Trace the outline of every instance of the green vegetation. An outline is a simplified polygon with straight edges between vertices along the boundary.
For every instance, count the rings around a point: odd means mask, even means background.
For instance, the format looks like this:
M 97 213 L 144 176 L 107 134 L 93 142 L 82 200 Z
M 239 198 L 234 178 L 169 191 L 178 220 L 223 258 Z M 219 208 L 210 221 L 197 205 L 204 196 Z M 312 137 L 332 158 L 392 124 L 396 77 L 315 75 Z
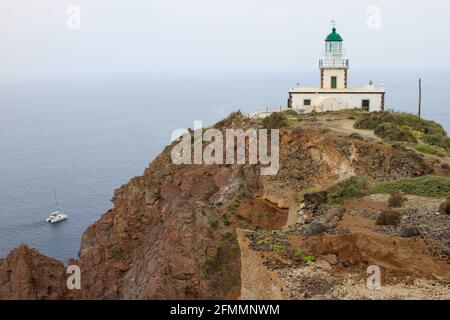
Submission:
M 122 249 L 119 247 L 115 245 L 112 246 L 108 248 L 109 254 L 113 257 L 119 257 L 122 253 Z
M 441 156 L 445 156 L 446 154 L 446 150 L 440 147 L 434 146 L 435 145 L 423 144 L 418 144 L 415 148 L 416 150 L 421 152 L 423 153 L 437 155 Z
M 310 256 L 305 256 L 303 257 L 303 261 L 308 264 L 315 261 L 316 259 L 316 257 L 312 255 L 308 255 Z
M 229 226 L 231 223 L 228 218 L 228 215 L 226 214 L 224 214 L 222 215 L 223 223 L 225 226 Z
M 233 211 L 237 209 L 239 205 L 237 201 L 235 200 L 231 200 L 228 204 L 227 206 L 228 210 Z
M 345 199 L 352 198 L 361 197 L 365 195 L 368 189 L 368 185 L 366 179 L 360 176 L 355 176 L 347 179 L 331 187 L 328 191 L 327 202 L 330 204 L 336 204 L 340 203 Z
M 283 111 L 282 112 L 282 113 L 289 124 L 294 123 L 299 120 L 299 116 L 300 116 L 298 112 L 294 110 L 290 109 Z
M 226 118 L 218 122 L 214 125 L 214 128 L 219 129 L 224 128 L 231 127 L 232 123 L 237 120 L 240 120 L 244 118 L 244 116 L 240 110 L 238 110 L 238 111 L 230 113 L 230 115 Z
M 434 176 L 422 176 L 424 177 L 402 179 L 378 184 L 374 186 L 370 189 L 369 193 L 373 194 L 380 193 L 387 194 L 391 193 L 395 191 L 401 191 L 406 194 L 410 194 L 414 195 L 434 197 L 450 197 L 450 178 L 446 177 Z
M 428 134 L 425 134 L 422 140 L 428 144 L 434 146 L 440 147 L 445 149 L 449 149 L 450 147 L 450 138 L 445 135 L 441 136 Z
M 260 250 L 267 251 L 273 251 L 277 253 L 281 254 L 286 252 L 286 243 L 285 239 L 272 236 L 270 233 L 264 232 L 258 232 L 254 243 L 258 246 Z
M 450 139 L 441 125 L 433 121 L 422 119 L 414 115 L 406 113 L 382 112 L 375 112 L 366 114 L 357 121 L 354 126 L 359 129 L 367 129 L 374 130 L 375 134 L 387 142 L 402 141 L 414 143 L 422 142 L 416 149 L 424 153 L 444 155 L 446 151 L 450 149 Z
M 267 243 L 271 243 L 273 240 L 273 238 L 269 236 L 265 237 L 261 239 L 259 239 L 256 243 L 258 246 L 263 245 Z
M 294 253 L 294 258 L 297 260 L 302 260 L 304 256 L 304 252 L 301 250 L 296 250 Z
M 272 114 L 267 117 L 263 119 L 262 124 L 264 128 L 269 129 L 277 129 L 288 126 L 288 121 L 286 116 L 285 113 L 281 112 L 273 112 Z
M 321 134 L 326 134 L 332 131 L 330 128 L 321 128 L 320 131 Z
M 361 197 L 370 194 L 399 194 L 399 192 L 413 195 L 433 197 L 450 197 L 450 177 L 434 176 L 425 176 L 414 178 L 408 178 L 390 181 L 376 184 L 369 189 L 365 178 L 356 176 L 357 177 L 352 177 L 332 187 L 328 191 L 328 195 L 327 200 L 328 204 L 336 204 L 340 203 L 345 199 Z
M 289 110 L 286 110 L 282 112 L 285 116 L 290 117 L 298 117 L 299 113 L 296 111 L 292 109 L 287 109 Z
M 217 229 L 219 225 L 219 221 L 215 218 L 211 217 L 209 217 L 208 220 L 209 225 L 214 229 Z
M 221 240 L 219 244 L 215 249 L 212 254 L 208 255 L 204 264 L 202 268 L 202 273 L 203 277 L 208 278 L 217 272 L 227 264 L 230 260 L 232 256 L 238 252 L 238 247 L 236 239 L 234 235 L 230 233 L 227 233 L 223 235 Z
M 285 250 L 285 245 L 282 243 L 277 243 L 272 246 L 272 247 L 275 252 L 279 253 L 283 253 Z
M 417 141 L 415 137 L 408 131 L 400 127 L 390 123 L 385 122 L 380 124 L 374 129 L 374 133 L 380 137 L 384 140 L 388 142 L 401 141 L 416 143 Z
M 380 124 L 387 123 L 397 126 L 404 129 L 407 128 L 413 132 L 417 132 L 434 136 L 446 136 L 446 133 L 442 126 L 433 121 L 429 120 L 421 119 L 414 115 L 406 113 L 382 112 L 374 112 L 366 114 L 358 120 L 355 124 L 355 128 L 362 129 L 368 129 L 375 130 Z

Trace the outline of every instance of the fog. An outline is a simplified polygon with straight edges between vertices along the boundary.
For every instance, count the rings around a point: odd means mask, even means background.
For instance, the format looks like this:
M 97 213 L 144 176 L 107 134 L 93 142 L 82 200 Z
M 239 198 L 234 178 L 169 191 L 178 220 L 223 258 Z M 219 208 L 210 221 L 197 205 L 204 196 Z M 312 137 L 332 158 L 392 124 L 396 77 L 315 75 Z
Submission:
M 0 82 L 23 81 L 64 76 L 84 76 L 92 74 L 125 73 L 195 73 L 244 71 L 255 72 L 274 72 L 316 69 L 325 37 L 330 32 L 332 19 L 337 20 L 337 29 L 344 39 L 344 47 L 354 69 L 406 69 L 419 71 L 425 69 L 449 69 L 450 40 L 450 1 L 440 0 L 433 1 L 417 0 L 354 1 L 242 0 L 219 1 L 215 0 L 113 0 L 0 0 Z M 80 9 L 80 20 L 73 26 L 74 16 L 73 5 Z

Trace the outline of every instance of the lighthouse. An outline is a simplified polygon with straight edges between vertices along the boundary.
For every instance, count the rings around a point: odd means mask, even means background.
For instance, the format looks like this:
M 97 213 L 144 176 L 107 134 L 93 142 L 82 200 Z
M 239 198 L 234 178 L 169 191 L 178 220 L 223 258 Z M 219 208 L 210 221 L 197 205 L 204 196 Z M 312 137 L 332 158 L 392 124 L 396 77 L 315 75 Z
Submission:
M 331 33 L 327 36 L 325 40 L 324 59 L 319 60 L 319 64 L 321 79 L 321 88 L 334 89 L 342 89 L 347 88 L 347 78 L 349 66 L 349 59 L 344 59 L 343 46 L 343 39 L 336 31 L 334 26 Z
M 371 80 L 366 85 L 359 87 L 349 87 L 349 59 L 346 58 L 344 51 L 344 42 L 343 38 L 337 31 L 336 25 L 333 24 L 331 31 L 325 38 L 323 52 L 323 56 L 319 59 L 320 81 L 320 87 L 303 87 L 299 85 L 289 90 L 288 108 L 292 108 L 304 113 L 314 112 L 335 111 L 345 109 L 355 109 L 359 108 L 368 111 L 379 111 L 384 110 L 385 94 L 384 85 L 375 86 Z

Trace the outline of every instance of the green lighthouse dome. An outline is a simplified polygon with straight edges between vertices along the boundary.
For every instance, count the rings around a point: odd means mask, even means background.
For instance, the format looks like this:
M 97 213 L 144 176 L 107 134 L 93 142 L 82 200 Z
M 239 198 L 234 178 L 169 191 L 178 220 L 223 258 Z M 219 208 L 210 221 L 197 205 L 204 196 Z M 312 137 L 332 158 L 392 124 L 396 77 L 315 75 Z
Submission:
M 332 32 L 333 33 L 331 33 L 326 37 L 325 41 L 343 41 L 342 37 L 336 32 L 336 28 L 334 27 L 333 26 Z

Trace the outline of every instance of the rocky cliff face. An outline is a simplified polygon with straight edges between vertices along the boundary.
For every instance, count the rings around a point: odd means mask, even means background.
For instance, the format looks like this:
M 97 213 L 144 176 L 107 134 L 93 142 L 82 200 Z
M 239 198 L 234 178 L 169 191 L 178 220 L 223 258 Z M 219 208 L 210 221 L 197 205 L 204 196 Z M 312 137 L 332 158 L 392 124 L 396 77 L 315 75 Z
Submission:
M 166 147 L 141 176 L 132 179 L 116 191 L 113 199 L 114 207 L 86 230 L 82 236 L 78 258 L 68 262 L 81 267 L 82 290 L 65 290 L 66 273 L 63 264 L 24 246 L 12 251 L 8 257 L 0 260 L 0 299 L 16 298 L 21 299 L 144 299 L 238 298 L 241 294 L 241 274 L 248 274 L 248 270 L 242 271 L 240 250 L 236 235 L 236 228 L 255 230 L 281 229 L 286 223 L 289 209 L 296 205 L 296 195 L 311 187 L 326 187 L 356 174 L 366 176 L 371 182 L 436 173 L 434 164 L 403 150 L 398 150 L 391 147 L 325 133 L 313 128 L 282 129 L 281 135 L 279 175 L 261 177 L 258 165 L 216 165 L 204 166 L 172 164 L 170 156 L 171 146 Z M 249 127 L 255 124 L 244 118 L 236 118 L 226 123 L 230 127 Z
M 42 255 L 36 250 L 28 248 L 25 244 L 11 251 L 7 258 L 0 260 L 0 299 L 59 299 L 64 298 L 67 293 L 66 276 L 63 263 L 51 258 Z

